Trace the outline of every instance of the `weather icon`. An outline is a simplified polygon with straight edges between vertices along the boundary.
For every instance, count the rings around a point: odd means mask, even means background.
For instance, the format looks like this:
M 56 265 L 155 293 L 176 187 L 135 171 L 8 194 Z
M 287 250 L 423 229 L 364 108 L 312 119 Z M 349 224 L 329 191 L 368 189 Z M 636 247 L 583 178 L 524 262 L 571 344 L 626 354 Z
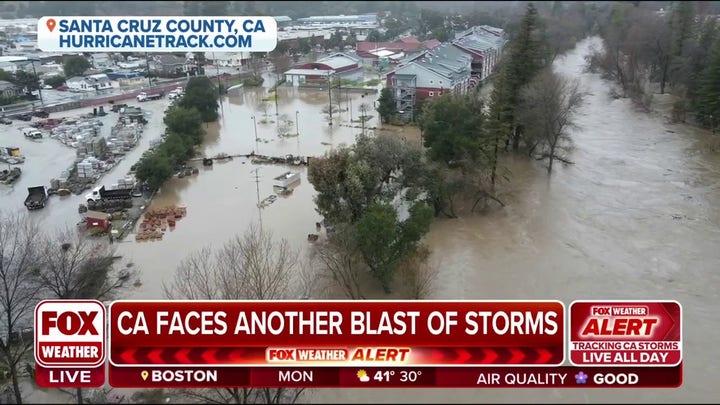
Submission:
M 577 384 L 585 384 L 587 383 L 588 375 L 581 371 L 575 375 L 575 379 Z
M 367 382 L 371 379 L 370 378 L 367 374 L 367 373 L 364 369 L 360 369 L 356 374 L 360 382 Z

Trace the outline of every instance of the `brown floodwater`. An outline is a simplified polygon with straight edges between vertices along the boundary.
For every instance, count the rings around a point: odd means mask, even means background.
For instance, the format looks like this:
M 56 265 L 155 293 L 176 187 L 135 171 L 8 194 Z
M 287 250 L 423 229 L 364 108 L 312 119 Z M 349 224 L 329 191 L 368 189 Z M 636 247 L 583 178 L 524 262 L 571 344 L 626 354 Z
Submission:
M 663 115 L 634 112 L 628 101 L 609 98 L 608 85 L 596 75 L 583 72 L 584 57 L 589 48 L 588 40 L 556 62 L 556 70 L 579 80 L 588 94 L 577 118 L 579 128 L 572 133 L 575 148 L 570 155 L 573 165 L 557 165 L 551 177 L 539 163 L 522 158 L 508 158 L 502 163 L 509 170 L 511 182 L 502 187 L 502 198 L 507 206 L 456 219 L 436 219 L 426 240 L 440 271 L 432 299 L 560 299 L 567 303 L 576 299 L 676 299 L 684 305 L 685 377 L 683 388 L 671 390 L 456 390 L 428 389 L 406 390 L 315 390 L 305 397 L 305 401 L 362 403 L 435 402 L 713 402 L 719 397 L 715 382 L 720 375 L 720 356 L 714 346 L 713 330 L 720 330 L 718 289 L 720 276 L 720 155 L 707 151 L 714 141 L 705 133 L 687 127 L 667 124 Z M 272 178 L 290 169 L 279 166 L 256 166 L 238 158 L 203 168 L 198 175 L 169 181 L 154 200 L 153 206 L 176 204 L 187 206 L 188 215 L 159 242 L 135 242 L 132 236 L 118 246 L 119 252 L 142 268 L 142 286 L 131 292 L 127 299 L 162 299 L 161 284 L 173 277 L 174 269 L 188 253 L 203 246 L 218 246 L 258 220 L 277 236 L 284 237 L 300 252 L 308 252 L 307 233 L 314 233 L 318 218 L 312 199 L 314 193 L 304 170 L 293 194 L 259 210 L 256 202 L 272 194 Z M 280 88 L 277 119 L 274 100 L 261 101 L 269 95 L 267 89 L 240 89 L 222 100 L 220 122 L 208 125 L 204 154 L 257 152 L 272 155 L 316 155 L 351 142 L 360 129 L 346 127 L 350 115 L 345 111 L 331 128 L 321 112 L 327 101 L 327 91 Z M 77 221 L 77 201 L 55 201 L 41 214 L 49 226 Z M 296 110 L 300 137 L 278 138 L 278 123 L 261 124 L 260 120 L 290 119 L 283 131 L 295 132 Z M 359 116 L 359 104 L 378 95 L 351 94 L 354 118 Z M 393 128 L 390 132 L 417 141 L 418 133 L 410 128 Z M 47 155 L 49 162 L 63 162 L 68 152 Z M 255 142 L 253 114 L 261 142 Z M 12 200 L 13 207 L 23 203 Z

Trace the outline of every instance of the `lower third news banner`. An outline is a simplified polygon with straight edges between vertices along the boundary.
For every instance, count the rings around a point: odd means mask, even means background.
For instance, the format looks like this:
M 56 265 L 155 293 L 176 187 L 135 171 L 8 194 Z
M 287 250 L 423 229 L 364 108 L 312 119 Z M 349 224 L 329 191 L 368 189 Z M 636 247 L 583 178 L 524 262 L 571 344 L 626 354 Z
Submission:
M 36 309 L 36 378 L 40 386 L 61 388 L 99 386 L 105 382 L 105 358 L 108 364 L 108 384 L 120 388 L 319 387 L 457 387 L 484 388 L 531 387 L 678 387 L 682 381 L 682 364 L 663 367 L 643 367 L 629 364 L 623 368 L 577 364 L 572 367 L 564 367 L 567 335 L 565 305 L 558 301 L 118 301 L 108 308 L 107 341 L 105 334 L 105 307 L 97 301 L 43 301 Z

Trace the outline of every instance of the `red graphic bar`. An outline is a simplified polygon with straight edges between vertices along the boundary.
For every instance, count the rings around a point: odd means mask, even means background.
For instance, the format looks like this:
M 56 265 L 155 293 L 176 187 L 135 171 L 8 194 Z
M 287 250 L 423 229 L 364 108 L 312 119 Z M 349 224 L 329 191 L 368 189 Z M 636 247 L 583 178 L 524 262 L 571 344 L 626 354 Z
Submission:
M 292 367 L 304 366 L 407 365 L 558 365 L 563 363 L 565 351 L 564 305 L 558 301 L 306 301 L 115 301 L 110 308 L 110 362 L 115 365 L 279 365 Z
M 117 388 L 194 388 L 251 387 L 362 388 L 585 388 L 676 388 L 682 385 L 682 366 L 653 368 L 647 367 L 522 367 L 518 368 L 500 367 L 399 367 L 370 367 L 366 368 L 346 367 L 190 367 L 184 368 L 162 367 L 117 367 L 110 365 L 109 384 Z
M 383 360 L 368 360 L 380 353 L 386 359 L 390 353 L 397 360 L 407 364 L 480 365 L 493 365 L 504 364 L 511 365 L 522 364 L 552 365 L 562 363 L 564 354 L 562 348 L 555 347 L 541 348 L 530 347 L 502 348 L 476 348 L 403 348 L 401 353 L 389 352 L 391 350 L 400 351 L 396 349 L 388 349 L 383 352 L 364 348 L 323 349 L 341 351 L 341 355 L 337 359 L 318 362 L 327 365 L 347 365 L 354 362 L 361 362 L 366 365 L 368 361 L 379 362 Z M 297 352 L 312 349 L 294 348 L 270 349 L 262 347 L 235 348 L 124 348 L 112 347 L 111 357 L 117 365 L 142 365 L 146 364 L 159 365 L 267 365 L 268 351 L 281 350 L 291 354 L 282 354 L 300 362 Z M 356 353 L 364 358 L 354 360 Z M 285 365 L 294 362 L 289 359 Z

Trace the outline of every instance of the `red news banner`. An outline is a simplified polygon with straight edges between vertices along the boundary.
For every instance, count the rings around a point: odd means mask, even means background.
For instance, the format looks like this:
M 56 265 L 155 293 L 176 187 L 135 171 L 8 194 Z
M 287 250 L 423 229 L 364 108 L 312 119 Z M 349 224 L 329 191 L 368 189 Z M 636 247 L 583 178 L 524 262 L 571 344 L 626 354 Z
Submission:
M 576 301 L 570 304 L 570 335 L 569 350 L 571 363 L 578 366 L 643 366 L 647 367 L 676 366 L 682 363 L 682 307 L 677 301 Z
M 249 301 L 217 302 L 149 301 L 145 302 L 117 301 L 110 307 L 110 363 L 116 366 L 167 365 L 248 365 L 271 366 L 419 365 L 430 366 L 459 365 L 560 365 L 564 360 L 564 305 L 557 301 L 513 302 L 466 301 L 460 302 L 424 301 L 295 301 L 265 302 Z

